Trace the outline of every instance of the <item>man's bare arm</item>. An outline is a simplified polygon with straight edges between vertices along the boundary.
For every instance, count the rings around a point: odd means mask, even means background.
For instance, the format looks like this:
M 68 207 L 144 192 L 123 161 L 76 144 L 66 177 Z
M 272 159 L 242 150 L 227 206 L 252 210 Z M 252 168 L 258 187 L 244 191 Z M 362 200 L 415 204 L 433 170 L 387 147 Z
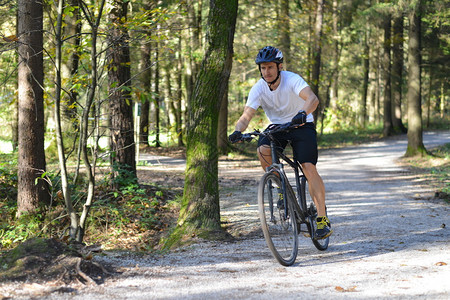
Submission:
M 236 131 L 238 131 L 242 132 L 246 130 L 251 120 L 255 114 L 256 112 L 256 110 L 248 106 L 245 106 L 243 114 L 241 116 L 237 122 L 235 128 Z
M 300 91 L 299 96 L 306 101 L 303 109 L 307 114 L 311 113 L 315 111 L 319 104 L 319 100 L 317 96 L 315 94 L 310 87 L 306 87 Z

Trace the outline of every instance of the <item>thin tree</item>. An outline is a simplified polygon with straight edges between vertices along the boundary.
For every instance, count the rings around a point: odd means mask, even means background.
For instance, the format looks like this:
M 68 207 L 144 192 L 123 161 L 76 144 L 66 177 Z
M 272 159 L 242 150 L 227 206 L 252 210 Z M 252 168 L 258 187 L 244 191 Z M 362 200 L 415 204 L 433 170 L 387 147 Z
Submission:
M 61 111 L 62 72 L 61 70 L 62 62 L 62 48 L 63 42 L 62 38 L 63 16 L 63 12 L 64 0 L 59 0 L 57 8 L 57 20 L 55 30 L 55 100 L 54 111 L 56 138 L 61 180 L 61 185 L 66 208 L 66 210 L 70 220 L 69 234 L 72 239 L 75 239 L 78 228 L 78 219 L 72 203 L 71 192 L 69 185 L 68 174 L 66 166 L 66 160 L 64 148 L 64 141 L 62 132 Z
M 406 133 L 406 128 L 403 124 L 402 119 L 402 89 L 403 69 L 404 65 L 403 60 L 403 44 L 404 40 L 403 33 L 404 26 L 403 25 L 403 13 L 399 13 L 394 17 L 393 24 L 392 49 L 393 54 L 391 87 L 392 89 L 392 99 L 391 103 L 392 107 L 391 109 L 392 115 L 392 123 L 395 131 L 399 132 Z
M 80 242 L 83 240 L 85 232 L 87 219 L 92 205 L 94 201 L 94 194 L 96 181 L 95 178 L 95 172 L 96 156 L 91 160 L 88 146 L 89 130 L 89 117 L 97 90 L 98 78 L 98 66 L 97 62 L 98 58 L 97 46 L 98 32 L 105 2 L 107 0 L 101 0 L 98 10 L 97 17 L 92 13 L 84 1 L 80 1 L 82 12 L 89 25 L 91 31 L 90 35 L 92 40 L 91 44 L 90 53 L 91 66 L 90 71 L 90 83 L 87 88 L 86 99 L 85 106 L 84 104 L 80 125 L 80 153 L 82 155 L 86 171 L 88 184 L 86 200 L 83 206 L 83 210 L 80 217 L 76 240 Z
M 383 111 L 383 136 L 385 137 L 389 136 L 393 134 L 392 118 L 391 91 L 391 16 L 388 12 L 383 19 L 384 38 L 383 45 L 383 80 L 384 84 Z M 388 3 L 391 0 L 387 0 Z
M 217 141 L 218 113 L 224 93 L 226 92 L 232 64 L 233 42 L 237 14 L 238 0 L 211 0 L 208 20 L 206 42 L 206 50 L 196 82 L 194 92 L 188 103 L 187 142 L 186 154 L 187 158 L 185 177 L 185 185 L 181 209 L 177 228 L 165 245 L 169 247 L 179 242 L 181 237 L 195 234 L 208 238 L 212 232 L 219 235 L 223 233 L 220 223 L 220 214 L 218 184 L 218 158 Z
M 129 38 L 127 29 L 125 24 L 127 17 L 128 1 L 117 0 L 113 0 L 111 9 L 108 16 L 110 24 L 108 37 L 109 47 L 107 53 L 107 57 L 109 61 L 108 70 L 109 88 L 111 147 L 111 161 L 113 169 L 113 175 L 116 188 L 122 184 L 122 180 L 136 180 L 136 166 L 132 100 L 130 95 L 131 87 L 130 59 Z
M 68 6 L 66 7 L 71 13 L 64 14 L 63 35 L 64 43 L 67 47 L 70 55 L 66 56 L 63 50 L 62 55 L 61 76 L 69 81 L 69 93 L 63 98 L 61 100 L 62 107 L 61 108 L 64 115 L 68 120 L 71 128 L 77 131 L 79 130 L 77 119 L 77 104 L 79 91 L 74 87 L 78 71 L 80 59 L 81 30 L 82 26 L 80 6 L 80 0 L 68 0 L 67 2 Z
M 421 31 L 421 19 L 420 15 L 421 9 L 421 0 L 419 0 L 416 5 L 414 5 L 409 13 L 409 24 L 408 59 L 408 89 L 407 93 L 408 109 L 408 130 L 407 134 L 408 138 L 408 144 L 405 156 L 423 155 L 427 152 L 423 143 L 422 113 L 421 106 L 421 45 L 420 41 Z
M 311 88 L 318 97 L 319 95 L 320 74 L 321 62 L 321 53 L 322 51 L 321 46 L 321 42 L 323 22 L 323 14 L 324 0 L 316 0 L 316 13 L 314 26 L 312 62 L 311 83 Z M 314 113 L 314 119 L 318 121 L 319 112 L 322 108 L 321 106 L 320 109 L 316 109 Z
M 369 26 L 366 26 L 367 30 L 364 34 L 364 48 L 362 60 L 363 70 L 363 80 L 361 97 L 360 108 L 360 123 L 364 129 L 365 128 L 367 119 L 367 106 L 368 90 L 369 84 L 370 62 L 370 48 L 369 43 L 370 31 Z
M 149 116 L 150 104 L 151 86 L 152 88 L 151 80 L 152 76 L 151 61 L 151 44 L 149 41 L 145 41 L 145 43 L 141 47 L 141 74 L 140 78 L 142 86 L 141 103 L 141 113 L 139 121 L 139 142 L 144 144 L 145 146 L 149 146 Z
M 289 0 L 280 0 L 280 15 L 278 20 L 279 36 L 280 36 L 279 41 L 279 47 L 283 52 L 284 57 L 286 62 L 291 62 L 291 53 L 290 49 L 291 45 L 290 35 L 291 37 L 290 28 L 290 23 Z
M 153 118 L 155 126 L 155 139 L 154 141 L 155 147 L 161 147 L 160 135 L 161 131 L 161 106 L 160 83 L 160 66 L 159 59 L 160 55 L 159 50 L 160 44 L 157 37 L 153 44 L 155 49 L 153 49 L 155 62 L 156 62 L 154 72 L 154 95 L 153 99 L 154 109 L 154 118 Z M 157 28 L 160 29 L 160 27 L 158 24 Z
M 18 50 L 19 55 L 18 78 L 18 105 L 19 109 L 18 120 L 18 184 L 17 207 L 17 218 L 26 213 L 34 214 L 40 206 L 49 203 L 50 197 L 48 184 L 45 180 L 46 162 L 44 148 L 44 113 L 43 80 L 44 76 L 43 59 L 43 2 L 36 0 L 18 0 L 18 12 L 17 16 L 19 45 Z
M 184 2 L 188 16 L 189 35 L 186 39 L 187 48 L 190 54 L 186 62 L 187 63 L 186 68 L 185 78 L 186 94 L 188 99 L 191 98 L 194 87 L 195 80 L 200 67 L 198 58 L 195 54 L 199 52 L 201 48 L 202 44 L 202 26 L 201 28 L 202 20 L 202 14 L 203 0 L 188 0 Z

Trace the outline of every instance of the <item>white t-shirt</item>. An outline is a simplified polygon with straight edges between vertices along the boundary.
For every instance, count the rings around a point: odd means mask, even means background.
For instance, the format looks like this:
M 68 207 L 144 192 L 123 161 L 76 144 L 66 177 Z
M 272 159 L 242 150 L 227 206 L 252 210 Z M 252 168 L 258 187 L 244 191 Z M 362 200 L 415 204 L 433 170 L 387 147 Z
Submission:
M 290 122 L 295 115 L 301 110 L 303 109 L 305 102 L 299 95 L 300 91 L 309 85 L 306 82 L 300 75 L 287 71 L 281 71 L 280 77 L 281 81 L 277 89 L 271 92 L 267 83 L 262 78 L 251 88 L 246 105 L 256 110 L 261 106 L 269 120 L 273 124 L 281 124 Z M 307 122 L 313 122 L 314 119 L 311 113 L 307 117 Z

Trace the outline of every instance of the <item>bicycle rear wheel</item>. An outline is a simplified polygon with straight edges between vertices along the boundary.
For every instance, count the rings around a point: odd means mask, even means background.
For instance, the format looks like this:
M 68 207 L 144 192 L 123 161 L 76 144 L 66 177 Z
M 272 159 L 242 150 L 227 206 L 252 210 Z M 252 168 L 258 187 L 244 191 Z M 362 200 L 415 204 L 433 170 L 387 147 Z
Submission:
M 259 216 L 266 243 L 277 261 L 284 266 L 291 266 L 295 261 L 298 251 L 297 224 L 294 215 L 292 193 L 285 193 L 288 198 L 286 200 L 288 207 L 286 216 L 283 201 L 279 194 L 282 190 L 282 184 L 277 172 L 265 173 L 259 184 L 258 195 Z
M 308 227 L 314 246 L 319 250 L 323 251 L 327 249 L 329 244 L 329 237 L 319 240 L 314 239 L 314 235 L 317 228 L 316 226 L 317 210 L 315 206 L 314 202 L 310 195 L 309 190 L 308 183 L 305 177 L 302 175 L 301 182 L 301 201 L 303 201 L 303 207 L 306 207 L 308 211 Z

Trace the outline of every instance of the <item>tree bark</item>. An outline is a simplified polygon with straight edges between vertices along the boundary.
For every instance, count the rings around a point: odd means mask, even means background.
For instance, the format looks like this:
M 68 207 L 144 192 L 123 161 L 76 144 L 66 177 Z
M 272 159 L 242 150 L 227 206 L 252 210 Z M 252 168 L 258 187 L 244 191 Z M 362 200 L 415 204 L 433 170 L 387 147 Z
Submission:
M 384 32 L 383 55 L 383 72 L 384 90 L 383 113 L 383 136 L 385 137 L 389 136 L 393 134 L 391 106 L 391 53 L 390 55 L 391 47 L 391 17 L 388 13 L 388 15 L 384 16 L 383 25 Z
M 159 41 L 154 42 L 155 47 L 154 49 L 156 65 L 155 64 L 154 81 L 154 92 L 155 98 L 153 99 L 154 109 L 155 139 L 154 144 L 155 142 L 155 147 L 161 147 L 160 136 L 161 127 L 160 112 L 160 105 L 161 99 L 159 86 L 160 78 L 160 73 L 159 50 Z
M 129 38 L 127 30 L 124 24 L 127 17 L 127 13 L 128 1 L 114 0 L 112 2 L 113 6 L 109 14 L 109 19 L 112 25 L 109 29 L 109 47 L 107 52 L 107 56 L 110 63 L 108 68 L 110 112 L 112 164 L 113 170 L 113 176 L 116 180 L 120 178 L 134 180 L 136 179 L 136 166 L 133 117 L 131 90 L 130 55 L 128 42 Z M 116 184 L 119 181 L 115 180 Z
M 193 91 L 196 77 L 200 67 L 196 53 L 201 50 L 201 33 L 202 13 L 203 0 L 187 0 L 185 3 L 188 16 L 189 36 L 187 41 L 186 41 L 189 54 L 190 52 L 189 58 L 186 63 L 187 63 L 185 78 L 186 94 L 189 100 L 192 96 Z
M 363 80 L 361 97 L 360 110 L 360 123 L 364 129 L 365 128 L 367 119 L 367 107 L 368 89 L 369 83 L 370 61 L 370 48 L 368 40 L 370 31 L 368 30 L 365 34 L 364 44 L 363 65 Z
M 149 144 L 149 116 L 151 96 L 151 86 L 152 88 L 151 80 L 152 76 L 151 63 L 151 42 L 146 42 L 141 48 L 141 70 L 142 74 L 141 77 L 143 93 L 141 96 L 141 111 L 139 129 L 139 141 L 148 147 Z
M 228 152 L 229 141 L 228 140 L 228 86 L 227 89 L 224 94 L 222 99 L 219 111 L 218 129 L 218 133 L 217 137 L 219 153 L 222 154 L 227 154 Z
M 340 56 L 339 52 L 339 29 L 338 25 L 339 21 L 339 7 L 338 0 L 333 0 L 333 7 L 332 20 L 333 36 L 334 34 L 333 41 L 333 67 L 332 72 L 330 94 L 330 102 L 332 106 L 337 104 L 339 92 L 338 93 L 339 75 L 339 60 Z
M 232 64 L 233 44 L 237 13 L 237 0 L 211 0 L 207 31 L 207 45 L 201 68 L 197 78 L 194 91 L 188 105 L 187 140 L 185 182 L 182 204 L 177 228 L 165 246 L 169 247 L 179 242 L 182 236 L 195 234 L 207 238 L 211 238 L 210 234 L 225 234 L 221 229 L 218 184 L 218 157 L 217 142 L 218 112 L 220 108 L 221 100 L 226 92 Z
M 399 132 L 406 133 L 406 128 L 402 122 L 402 111 L 401 107 L 402 101 L 402 83 L 403 61 L 403 14 L 394 18 L 393 27 L 393 31 L 392 48 L 393 52 L 392 75 L 392 109 L 392 122 L 394 131 Z
M 321 62 L 321 41 L 323 21 L 323 12 L 324 0 L 317 0 L 316 15 L 314 27 L 314 43 L 312 57 L 313 64 L 312 67 L 312 74 L 311 87 L 314 93 L 319 97 L 320 72 Z M 322 106 L 320 103 L 319 106 L 314 112 L 314 118 L 317 122 Z
M 279 20 L 280 36 L 280 49 L 282 50 L 285 62 L 287 62 L 287 64 L 291 63 L 291 53 L 290 49 L 291 45 L 290 34 L 290 21 L 289 4 L 289 0 L 281 0 L 281 11 Z
M 43 64 L 43 5 L 41 1 L 33 0 L 18 0 L 18 33 L 19 37 L 18 94 L 19 109 L 18 120 L 18 184 L 17 207 L 17 217 L 27 213 L 34 214 L 40 206 L 49 203 L 50 197 L 48 184 L 45 180 L 46 162 L 44 148 L 44 117 L 43 84 L 44 73 Z
M 419 15 L 421 6 L 421 0 L 412 10 L 409 14 L 409 31 L 408 54 L 408 89 L 407 93 L 408 109 L 408 130 L 407 134 L 408 138 L 408 142 L 406 156 L 423 155 L 427 152 L 423 144 L 422 112 L 421 109 L 421 46 L 420 42 L 421 26 L 421 19 Z
M 176 128 L 177 134 L 178 146 L 184 146 L 183 137 L 183 125 L 182 110 L 183 112 L 182 106 L 183 98 L 182 100 L 183 95 L 182 90 L 182 56 L 180 52 L 178 52 L 177 63 L 177 70 L 176 83 L 177 87 L 176 100 L 176 104 L 177 108 L 176 113 Z M 181 50 L 181 37 L 179 40 L 179 47 Z

